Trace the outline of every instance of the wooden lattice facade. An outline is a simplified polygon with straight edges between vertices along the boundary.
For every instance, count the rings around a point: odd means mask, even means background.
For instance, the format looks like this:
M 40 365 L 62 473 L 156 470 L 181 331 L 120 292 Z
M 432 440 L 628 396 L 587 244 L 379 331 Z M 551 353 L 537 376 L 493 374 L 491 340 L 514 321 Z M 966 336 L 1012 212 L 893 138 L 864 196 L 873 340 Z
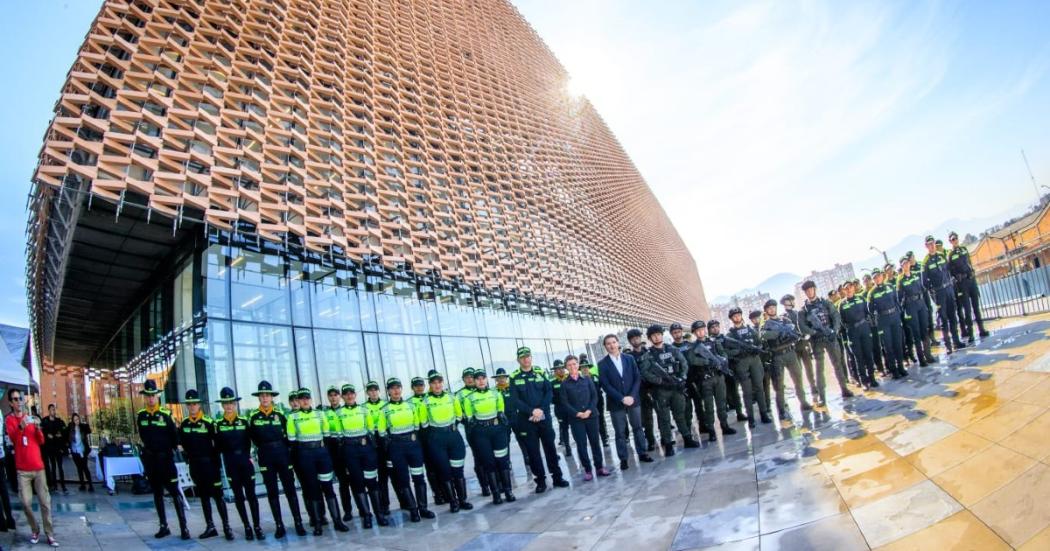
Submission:
M 565 94 L 566 72 L 520 14 L 504 0 L 107 0 L 91 27 L 64 86 L 43 145 L 35 177 L 42 190 L 58 188 L 75 176 L 96 198 L 117 203 L 131 195 L 146 199 L 154 220 L 196 218 L 224 230 L 249 228 L 262 238 L 356 260 L 379 259 L 383 264 L 565 301 L 643 319 L 688 321 L 708 313 L 694 260 L 629 157 L 588 101 Z M 40 285 L 40 272 L 30 265 L 30 285 Z M 30 254 L 31 263 L 46 262 L 46 254 Z

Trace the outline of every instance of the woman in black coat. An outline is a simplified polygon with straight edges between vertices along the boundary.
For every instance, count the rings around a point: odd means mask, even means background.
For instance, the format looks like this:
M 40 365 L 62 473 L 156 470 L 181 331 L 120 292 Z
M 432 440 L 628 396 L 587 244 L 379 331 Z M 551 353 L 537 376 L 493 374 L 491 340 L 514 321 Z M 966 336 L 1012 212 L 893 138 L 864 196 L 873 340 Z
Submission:
M 88 467 L 88 460 L 91 450 L 90 442 L 88 437 L 91 433 L 91 429 L 87 422 L 82 422 L 79 415 L 74 413 L 67 428 L 67 438 L 73 461 L 76 467 L 79 483 L 79 490 L 84 492 L 86 484 L 87 491 L 94 492 L 90 471 Z
M 568 377 L 562 381 L 559 399 L 569 421 L 569 425 L 575 441 L 580 462 L 584 469 L 584 481 L 593 480 L 592 464 L 586 447 L 589 442 L 595 466 L 597 466 L 599 476 L 607 476 L 611 474 L 604 466 L 604 460 L 599 433 L 597 410 L 597 394 L 593 380 L 581 374 L 578 358 L 571 355 L 565 358 L 565 365 L 569 372 Z

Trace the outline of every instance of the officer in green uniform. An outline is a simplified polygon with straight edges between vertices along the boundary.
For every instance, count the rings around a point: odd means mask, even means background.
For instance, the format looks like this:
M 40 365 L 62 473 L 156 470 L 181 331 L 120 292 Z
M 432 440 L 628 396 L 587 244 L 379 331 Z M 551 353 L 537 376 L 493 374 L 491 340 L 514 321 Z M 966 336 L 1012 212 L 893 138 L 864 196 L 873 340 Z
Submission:
M 180 527 L 180 537 L 185 540 L 191 539 L 186 522 L 184 506 L 177 485 L 177 473 L 173 456 L 178 443 L 178 429 L 169 409 L 161 407 L 159 401 L 160 391 L 153 379 L 146 380 L 140 393 L 145 396 L 146 406 L 136 413 L 136 424 L 142 444 L 141 457 L 146 477 L 152 487 L 155 508 L 158 516 L 159 529 L 154 538 L 163 538 L 171 534 L 168 528 L 163 498 L 165 489 L 172 498 Z
M 284 494 L 293 518 L 296 535 L 305 536 L 307 531 L 303 525 L 293 470 L 287 431 L 287 417 L 280 411 L 274 407 L 274 398 L 278 395 L 267 380 L 258 383 L 257 391 L 252 393 L 259 401 L 259 407 L 249 415 L 248 435 L 255 447 L 271 511 L 275 524 L 275 538 L 280 539 L 286 534 L 281 508 L 278 481 L 283 488 Z
M 203 539 L 218 536 L 213 520 L 212 511 L 212 501 L 214 501 L 222 523 L 224 536 L 228 540 L 233 540 L 233 534 L 229 525 L 227 509 L 223 497 L 221 473 L 221 461 L 216 444 L 216 430 L 214 421 L 203 413 L 198 392 L 194 388 L 186 391 L 183 403 L 187 405 L 189 415 L 181 423 L 179 429 L 179 441 L 189 468 L 196 492 L 201 500 L 201 506 L 207 529 L 197 537 Z
M 885 365 L 894 379 L 901 379 L 908 374 L 903 365 L 903 327 L 901 323 L 901 312 L 897 292 L 893 285 L 885 282 L 885 277 L 881 269 L 876 268 L 872 274 L 875 285 L 869 292 L 867 296 L 869 311 L 875 315 L 880 338 L 885 355 Z
M 362 521 L 362 527 L 369 530 L 372 526 L 372 516 L 369 504 L 375 509 L 377 522 L 381 526 L 386 526 L 390 523 L 386 516 L 380 514 L 379 499 L 377 484 L 378 473 L 375 443 L 375 433 L 381 428 L 385 428 L 383 416 L 374 416 L 366 407 L 356 404 L 356 388 L 351 384 L 345 384 L 341 387 L 344 406 L 338 410 L 340 425 L 342 429 L 341 440 L 342 453 L 350 482 Z
M 380 506 L 376 512 L 377 516 L 390 517 L 389 481 L 390 466 L 386 450 L 386 441 L 382 437 L 382 432 L 377 431 L 374 440 L 376 446 L 378 475 L 377 482 Z M 379 397 L 380 386 L 377 381 L 371 380 L 366 383 L 366 394 L 367 398 L 364 406 L 373 418 L 373 425 L 378 427 L 383 408 L 387 402 Z
M 647 336 L 651 345 L 642 357 L 640 370 L 642 378 L 649 383 L 653 390 L 661 441 L 666 458 L 675 455 L 674 446 L 675 438 L 671 428 L 672 415 L 686 448 L 695 448 L 700 446 L 699 442 L 693 438 L 691 427 L 691 412 L 686 397 L 688 364 L 679 349 L 663 343 L 664 328 L 659 325 L 652 325 L 647 330 Z
M 289 416 L 287 430 L 289 439 L 297 448 L 297 457 L 303 477 L 300 480 L 308 510 L 313 509 L 318 522 L 322 516 L 319 511 L 321 500 L 325 501 L 330 512 L 333 526 L 338 531 L 344 532 L 350 529 L 342 522 L 339 512 L 339 507 L 332 483 L 334 476 L 330 456 L 324 446 L 324 437 L 328 436 L 330 431 L 326 415 L 322 412 L 313 409 L 310 389 L 302 388 L 299 392 L 300 410 Z M 323 534 L 322 524 L 314 524 L 313 535 Z
M 342 430 L 340 425 L 338 412 L 342 405 L 340 387 L 331 384 L 326 391 L 326 396 L 330 405 L 323 411 L 329 424 L 330 434 L 325 440 L 325 446 L 332 460 L 333 468 L 338 484 L 340 501 L 344 512 L 342 517 L 344 522 L 349 522 L 353 519 L 349 479 L 346 470 L 344 461 L 341 452 L 341 436 Z
M 742 392 L 743 404 L 748 413 L 748 423 L 751 428 L 755 427 L 756 408 L 763 423 L 771 423 L 763 385 L 764 369 L 761 358 L 762 350 L 758 330 L 752 325 L 744 324 L 742 309 L 735 307 L 728 312 L 732 326 L 728 331 L 727 342 L 732 342 L 732 346 L 726 346 L 731 368 Z
M 295 444 L 289 440 L 289 458 L 296 478 L 301 481 L 305 479 L 301 469 L 301 464 L 298 458 L 298 448 Z M 289 412 L 286 416 L 286 420 L 300 410 L 299 389 L 294 389 L 288 393 Z M 316 511 L 312 508 L 306 505 L 306 512 L 308 516 L 310 526 L 313 527 L 323 520 L 324 524 L 328 522 L 323 519 L 320 520 L 316 518 Z M 287 434 L 287 424 L 285 430 Z
M 255 467 L 251 459 L 251 443 L 248 433 L 248 420 L 238 413 L 237 403 L 240 399 L 232 388 L 225 387 L 220 390 L 220 396 L 218 402 L 222 404 L 223 416 L 215 422 L 217 434 L 216 440 L 218 449 L 222 457 L 227 478 L 234 495 L 236 508 L 245 528 L 245 538 L 263 540 L 265 536 L 261 527 L 258 501 L 255 490 Z M 249 524 L 246 503 L 251 513 L 251 524 Z
M 694 337 L 694 343 L 684 351 L 689 365 L 688 379 L 691 385 L 698 388 L 696 392 L 704 402 L 704 417 L 701 421 L 708 435 L 708 440 L 712 442 L 717 440 L 714 425 L 716 413 L 723 435 L 731 435 L 737 432 L 728 425 L 725 381 L 718 365 L 724 362 L 724 367 L 728 370 L 728 360 L 718 355 L 715 351 L 714 341 L 708 338 L 706 324 L 701 320 L 692 322 L 691 331 Z
M 462 410 L 463 405 L 463 401 L 468 394 L 474 390 L 475 383 L 474 378 L 475 369 L 471 367 L 467 367 L 462 372 L 461 379 L 464 386 L 455 392 L 455 396 Z M 490 490 L 487 477 L 481 470 L 481 466 L 475 461 L 474 467 L 474 471 L 482 492 L 482 496 L 490 496 Z M 465 427 L 467 445 L 471 448 L 472 454 L 476 453 L 474 450 L 471 428 Z
M 952 248 L 947 253 L 948 269 L 953 280 L 956 293 L 957 310 L 961 310 L 962 315 L 958 320 L 961 326 L 962 333 L 966 336 L 970 345 L 975 343 L 973 327 L 975 321 L 978 328 L 978 335 L 982 338 L 987 338 L 990 334 L 986 331 L 980 309 L 980 296 L 969 252 L 966 246 L 961 244 L 957 233 L 953 231 L 948 235 Z
M 516 413 L 516 406 L 510 390 L 509 376 L 504 368 L 498 368 L 495 375 L 496 383 L 496 390 L 502 395 L 509 432 L 513 434 L 519 446 L 523 459 L 524 471 L 528 473 L 530 464 L 527 452 L 527 448 L 520 430 L 515 425 L 515 420 L 519 418 Z
M 812 406 L 807 402 L 803 382 L 803 372 L 796 351 L 796 344 L 802 337 L 794 322 L 786 316 L 777 316 L 777 302 L 769 299 L 764 306 L 764 314 L 760 336 L 772 352 L 772 365 L 778 414 L 782 421 L 790 416 L 786 405 L 784 371 L 791 377 L 797 399 L 803 412 L 812 410 Z
M 464 418 L 476 435 L 477 450 L 474 456 L 475 461 L 483 463 L 482 470 L 488 476 L 494 505 L 502 504 L 505 498 L 508 503 L 517 500 L 513 494 L 513 480 L 510 473 L 509 450 L 509 429 L 505 412 L 504 395 L 499 391 L 488 388 L 487 374 L 483 371 L 477 371 L 475 375 L 475 391 L 464 399 Z M 497 372 L 497 377 L 506 375 L 505 371 L 500 368 Z
M 395 489 L 404 508 L 409 511 L 411 522 L 419 522 L 421 517 L 431 519 L 436 516 L 427 507 L 427 487 L 424 471 L 423 452 L 417 435 L 422 424 L 421 413 L 419 409 L 402 398 L 402 385 L 398 378 L 391 378 L 387 380 L 388 401 L 381 411 L 386 425 L 385 437 L 389 460 L 391 464 L 391 476 Z
M 422 422 L 427 428 L 428 434 L 424 442 L 426 449 L 426 455 L 432 458 L 439 483 L 444 487 L 444 491 L 449 497 L 450 512 L 455 513 L 461 509 L 468 510 L 473 509 L 473 505 L 468 502 L 464 470 L 466 447 L 456 425 L 463 416 L 460 401 L 444 389 L 442 376 L 434 369 L 428 372 L 429 391 L 423 399 Z M 475 370 L 475 381 L 478 373 L 485 373 L 480 370 Z M 464 402 L 469 399 L 472 392 L 464 397 Z
M 526 447 L 531 469 L 536 484 L 535 493 L 543 493 L 547 490 L 544 460 L 551 473 L 552 483 L 555 488 L 565 488 L 570 486 L 564 478 L 559 462 L 551 418 L 551 402 L 553 398 L 553 391 L 549 377 L 541 368 L 533 366 L 531 351 L 528 347 L 522 346 L 517 349 L 518 370 L 511 376 L 510 383 L 512 398 L 516 405 L 517 422 Z
M 921 275 L 913 269 L 914 260 L 906 256 L 901 258 L 901 272 L 896 283 L 898 295 L 904 312 L 904 322 L 906 331 L 910 334 L 920 366 L 925 367 L 937 361 L 932 354 L 929 333 L 924 329 L 929 325 L 930 313 L 925 303 L 926 292 L 923 286 Z
M 427 478 L 436 506 L 450 503 L 445 495 L 445 487 L 438 475 L 440 468 L 435 462 L 427 443 L 430 431 L 425 416 L 425 407 L 424 402 L 427 391 L 427 381 L 422 377 L 416 376 L 411 379 L 411 386 L 413 394 L 410 401 L 424 413 L 423 417 L 424 421 L 419 433 L 420 443 L 424 453 L 424 460 Z

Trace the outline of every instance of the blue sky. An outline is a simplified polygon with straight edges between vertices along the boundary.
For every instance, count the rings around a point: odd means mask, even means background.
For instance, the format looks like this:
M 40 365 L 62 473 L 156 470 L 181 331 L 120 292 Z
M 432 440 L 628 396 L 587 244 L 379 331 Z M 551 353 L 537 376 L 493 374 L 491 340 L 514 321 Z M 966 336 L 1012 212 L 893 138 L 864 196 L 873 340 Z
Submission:
M 572 91 L 591 99 L 638 166 L 694 254 L 709 297 L 747 287 L 778 271 L 803 272 L 869 256 L 869 245 L 887 246 L 953 218 L 979 218 L 1033 201 L 1035 194 L 1019 155 L 1024 146 L 1038 180 L 1050 186 L 1050 84 L 1050 2 L 720 2 L 616 0 L 512 0 L 573 75 Z M 0 70 L 9 80 L 0 90 L 0 176 L 0 229 L 7 238 L 0 241 L 0 323 L 25 325 L 24 237 L 26 196 L 42 138 L 66 74 L 100 3 L 96 0 L 10 2 L 0 23 Z

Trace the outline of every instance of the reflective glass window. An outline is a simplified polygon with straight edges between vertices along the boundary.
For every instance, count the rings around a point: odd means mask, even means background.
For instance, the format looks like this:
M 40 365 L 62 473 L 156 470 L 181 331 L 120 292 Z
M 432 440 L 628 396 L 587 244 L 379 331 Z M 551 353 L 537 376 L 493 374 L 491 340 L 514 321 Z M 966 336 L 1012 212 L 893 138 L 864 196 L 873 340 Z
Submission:
M 295 328 L 294 332 L 296 356 L 296 360 L 298 365 L 298 386 L 309 388 L 315 393 L 320 392 L 321 386 L 318 380 L 317 371 L 317 367 L 314 355 L 314 344 L 313 331 L 308 328 Z
M 552 359 L 560 359 L 564 360 L 565 357 L 570 354 L 576 354 L 580 353 L 570 349 L 566 341 L 562 339 L 551 339 L 546 342 L 552 354 Z
M 208 368 L 207 379 L 207 388 L 197 388 L 202 394 L 201 399 L 209 404 L 218 399 L 220 389 L 224 387 L 234 387 L 234 372 L 233 359 L 231 355 L 230 332 L 230 322 L 209 319 L 205 329 L 205 340 L 202 344 L 206 364 Z
M 364 336 L 366 359 L 367 379 L 376 381 L 383 385 L 383 366 L 378 334 L 374 333 L 365 333 Z
M 229 318 L 230 314 L 226 280 L 228 275 L 227 258 L 220 245 L 211 245 L 205 253 L 204 271 L 205 285 L 205 310 L 209 318 Z
M 378 330 L 382 332 L 405 333 L 422 335 L 428 333 L 427 320 L 427 314 L 421 302 L 415 298 L 398 296 L 383 293 L 373 295 Z
M 289 284 L 291 305 L 292 319 L 294 325 L 303 326 L 311 326 L 311 303 L 312 287 L 303 271 L 303 266 L 301 262 L 295 261 L 290 263 L 289 268 Z
M 540 339 L 523 339 L 524 345 L 530 348 L 533 358 L 533 367 L 541 367 L 549 373 L 550 372 L 554 356 L 550 354 L 546 342 Z
M 468 337 L 442 337 L 441 341 L 444 359 L 448 371 L 446 377 L 450 380 L 459 380 L 463 370 L 468 367 L 487 370 L 481 351 L 480 339 Z
M 251 392 L 256 391 L 259 380 L 268 380 L 280 393 L 285 393 L 299 385 L 298 381 L 290 326 L 277 326 L 242 323 L 234 323 L 232 333 L 237 385 L 236 390 L 242 398 L 242 408 L 257 408 L 257 399 L 251 396 Z
M 365 377 L 365 369 L 364 346 L 361 332 L 352 332 L 316 329 L 313 333 L 317 376 L 319 380 L 319 388 L 323 391 L 332 385 L 339 387 L 347 383 L 354 384 L 357 389 L 364 389 Z
M 409 390 L 410 379 L 414 376 L 424 376 L 434 365 L 429 338 L 425 336 L 399 335 L 380 333 L 379 342 L 382 357 L 384 381 L 380 383 L 385 389 L 385 379 L 392 377 L 398 377 L 404 385 L 406 391 Z
M 444 304 L 438 304 L 433 307 L 436 311 L 437 321 L 437 333 L 442 335 L 471 336 L 480 336 L 478 324 L 474 308 L 450 303 Z
M 518 369 L 518 365 L 516 357 L 516 351 L 519 343 L 514 339 L 505 339 L 487 338 L 489 352 L 491 355 L 491 364 L 492 372 L 501 367 L 511 374 Z
M 360 330 L 359 297 L 356 289 L 327 284 L 328 279 L 323 283 L 311 284 L 312 295 L 311 300 L 312 316 L 314 327 L 335 329 Z
M 283 274 L 284 267 L 281 259 L 275 256 L 241 250 L 237 256 L 230 262 L 231 276 L 231 301 L 233 318 L 237 320 L 289 324 L 291 320 L 287 282 Z

